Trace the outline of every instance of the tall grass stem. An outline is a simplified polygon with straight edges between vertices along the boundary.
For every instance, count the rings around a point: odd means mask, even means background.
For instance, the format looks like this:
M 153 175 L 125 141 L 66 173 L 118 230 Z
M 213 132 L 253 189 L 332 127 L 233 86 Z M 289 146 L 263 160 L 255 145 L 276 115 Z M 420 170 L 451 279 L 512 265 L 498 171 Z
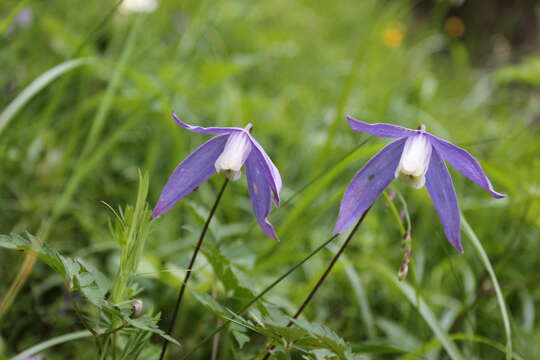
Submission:
M 316 294 L 318 290 L 324 282 L 327 277 L 351 240 L 359 228 L 368 212 L 370 211 L 371 207 L 370 206 L 364 213 L 358 221 L 353 229 L 337 252 L 334 256 L 324 272 L 308 295 L 300 306 L 287 325 L 288 328 L 294 323 L 293 319 L 297 319 L 302 313 L 307 306 Z M 263 359 L 264 360 L 268 359 L 271 355 L 271 350 L 275 348 L 275 345 L 272 345 L 268 350 Z
M 175 307 L 169 327 L 167 331 L 167 334 L 172 336 L 172 332 L 174 328 L 186 287 L 192 272 L 193 267 L 203 242 L 211 221 L 215 213 L 224 192 L 229 182 L 229 178 L 225 178 L 222 186 L 210 211 L 202 230 L 189 264 L 176 301 Z M 159 359 L 164 360 L 169 342 L 166 338 L 164 341 Z

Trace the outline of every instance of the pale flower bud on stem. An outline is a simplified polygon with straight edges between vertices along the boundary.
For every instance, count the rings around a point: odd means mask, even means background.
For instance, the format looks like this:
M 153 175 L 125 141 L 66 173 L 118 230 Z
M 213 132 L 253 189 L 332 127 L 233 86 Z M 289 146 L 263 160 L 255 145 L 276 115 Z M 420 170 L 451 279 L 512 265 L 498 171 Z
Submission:
M 132 304 L 132 311 L 131 318 L 135 318 L 133 319 L 139 318 L 144 314 L 143 310 L 144 306 L 143 302 L 141 300 L 137 299 L 135 299 Z

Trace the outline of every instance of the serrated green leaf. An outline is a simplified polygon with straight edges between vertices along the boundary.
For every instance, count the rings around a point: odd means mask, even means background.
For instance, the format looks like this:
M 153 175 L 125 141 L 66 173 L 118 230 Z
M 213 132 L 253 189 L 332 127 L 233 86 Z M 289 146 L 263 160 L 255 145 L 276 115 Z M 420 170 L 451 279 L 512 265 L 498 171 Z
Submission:
M 250 341 L 249 335 L 248 337 L 245 333 L 245 332 L 238 330 L 233 330 L 232 332 L 233 336 L 237 342 L 240 349 L 242 349 L 245 344 Z
M 26 233 L 27 239 L 17 234 L 11 234 L 9 235 L 0 235 L 0 246 L 9 249 L 35 253 L 39 259 L 51 267 L 57 272 L 63 276 L 66 276 L 66 270 L 63 265 L 60 255 L 46 244 L 40 245 L 32 235 Z
M 221 254 L 217 248 L 211 244 L 207 243 L 201 250 L 211 265 L 216 275 L 224 286 L 228 294 L 230 293 L 232 297 L 239 299 L 250 299 L 254 297 L 255 293 L 243 278 L 240 276 L 239 271 L 229 259 Z
M 48 265 L 59 274 L 65 278 L 72 290 L 77 290 L 81 292 L 86 299 L 96 306 L 101 307 L 105 306 L 105 296 L 110 288 L 110 284 L 106 276 L 97 270 L 92 269 L 78 261 L 62 255 L 47 244 L 39 244 L 33 235 L 27 234 L 27 239 L 17 234 L 0 235 L 0 246 L 8 249 L 25 251 L 34 253 L 42 261 Z
M 167 334 L 157 326 L 158 317 L 153 317 L 146 315 L 136 319 L 134 319 L 127 317 L 123 319 L 131 326 L 137 329 L 149 332 L 157 335 L 179 346 L 182 346 L 177 340 Z
M 302 320 L 297 320 L 292 320 L 298 328 L 305 330 L 312 338 L 317 340 L 317 344 L 314 346 L 330 350 L 336 354 L 341 359 L 346 359 L 348 358 L 346 354 L 348 351 L 352 353 L 349 345 L 331 329 L 320 324 L 312 323 Z M 312 341 L 303 346 L 311 347 L 312 345 Z

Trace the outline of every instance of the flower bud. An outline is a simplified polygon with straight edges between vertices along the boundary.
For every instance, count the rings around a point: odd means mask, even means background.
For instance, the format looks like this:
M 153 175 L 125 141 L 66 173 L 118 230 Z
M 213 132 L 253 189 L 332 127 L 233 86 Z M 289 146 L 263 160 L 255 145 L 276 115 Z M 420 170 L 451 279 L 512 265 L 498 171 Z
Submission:
M 130 317 L 135 319 L 141 317 L 143 314 L 143 309 L 144 305 L 142 301 L 138 299 L 135 299 L 132 304 L 132 309 L 133 311 Z

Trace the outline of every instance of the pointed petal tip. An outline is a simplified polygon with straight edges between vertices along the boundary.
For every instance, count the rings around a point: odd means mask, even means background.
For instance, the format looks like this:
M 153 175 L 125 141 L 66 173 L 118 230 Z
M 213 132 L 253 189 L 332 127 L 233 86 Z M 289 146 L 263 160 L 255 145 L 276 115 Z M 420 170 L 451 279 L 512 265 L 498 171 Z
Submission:
M 430 134 L 428 134 L 431 143 L 439 152 L 441 157 L 459 171 L 463 175 L 475 183 L 489 192 L 492 197 L 498 199 L 506 197 L 506 195 L 495 191 L 489 179 L 477 159 L 467 151 L 447 141 Z
M 274 228 L 272 224 L 265 218 L 264 221 L 264 227 L 261 226 L 262 229 L 265 234 L 278 242 L 280 242 L 280 240 L 276 233 Z
M 343 222 L 342 218 L 339 217 L 337 221 L 333 231 L 333 235 L 336 235 L 341 233 L 347 229 L 348 227 L 348 225 L 343 223 Z
M 464 251 L 461 241 L 461 237 L 460 233 L 459 233 L 447 238 L 452 246 L 456 250 L 463 255 Z
M 353 129 L 354 131 L 354 127 L 355 123 L 359 123 L 358 122 L 362 123 L 362 122 L 356 119 L 352 116 L 347 114 L 346 117 L 347 120 L 349 124 Z
M 388 138 L 405 138 L 415 134 L 417 132 L 403 127 L 391 124 L 383 123 L 370 123 L 356 119 L 348 114 L 346 118 L 352 130 L 356 132 L 364 132 L 377 137 Z
M 452 244 L 455 249 L 460 253 L 463 254 L 464 252 L 464 250 L 460 242 L 459 242 L 455 244 L 454 243 Z
M 188 125 L 182 121 L 173 111 L 171 114 L 171 115 L 175 122 L 179 125 L 183 127 L 185 127 Z
M 164 204 L 158 203 L 155 207 L 152 212 L 151 219 L 153 220 L 157 218 L 169 210 L 163 205 Z
M 493 198 L 498 199 L 504 198 L 507 197 L 507 194 L 499 193 L 495 191 L 491 191 L 491 194 Z

